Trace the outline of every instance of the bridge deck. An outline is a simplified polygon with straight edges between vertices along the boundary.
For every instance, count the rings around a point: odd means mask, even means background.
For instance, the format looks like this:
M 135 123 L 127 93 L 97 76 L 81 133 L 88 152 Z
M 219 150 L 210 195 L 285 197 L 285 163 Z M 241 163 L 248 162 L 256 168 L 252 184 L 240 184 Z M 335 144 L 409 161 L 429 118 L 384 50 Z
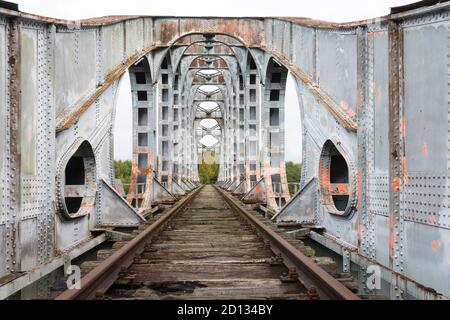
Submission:
M 136 274 L 135 283 L 141 284 L 134 289 L 120 290 L 120 285 L 116 284 L 106 295 L 115 298 L 124 298 L 124 296 L 143 299 L 164 299 L 176 297 L 182 299 L 222 299 L 257 298 L 304 299 L 306 291 L 299 283 L 284 283 L 280 281 L 280 276 L 288 271 L 283 265 L 273 265 L 269 264 L 273 254 L 251 230 L 242 222 L 212 186 L 208 185 L 204 187 L 190 205 L 187 210 L 179 214 L 132 266 L 129 271 Z

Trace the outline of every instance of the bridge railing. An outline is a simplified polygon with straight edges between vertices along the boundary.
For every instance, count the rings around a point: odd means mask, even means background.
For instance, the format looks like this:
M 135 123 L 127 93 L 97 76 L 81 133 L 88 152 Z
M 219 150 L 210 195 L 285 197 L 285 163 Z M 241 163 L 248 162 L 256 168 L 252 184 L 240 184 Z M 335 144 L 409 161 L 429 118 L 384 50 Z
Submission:
M 300 183 L 288 183 L 287 185 L 289 193 L 291 196 L 296 194 L 300 189 Z M 283 190 L 283 184 L 281 183 L 272 183 L 272 185 L 273 191 L 275 195 L 280 195 L 285 194 L 285 190 Z
M 145 187 L 146 183 L 137 183 L 136 186 L 136 195 L 143 195 L 145 192 Z M 127 195 L 129 190 L 131 186 L 131 184 L 129 183 L 127 184 L 123 184 L 123 190 L 124 188 L 125 195 L 123 193 L 122 196 L 125 196 Z
M 283 207 L 286 203 L 286 193 L 284 189 L 283 191 L 283 184 L 281 183 L 272 183 L 273 192 L 275 197 L 275 200 L 279 208 Z M 291 197 L 297 193 L 300 189 L 300 183 L 287 183 L 289 195 L 291 196 Z

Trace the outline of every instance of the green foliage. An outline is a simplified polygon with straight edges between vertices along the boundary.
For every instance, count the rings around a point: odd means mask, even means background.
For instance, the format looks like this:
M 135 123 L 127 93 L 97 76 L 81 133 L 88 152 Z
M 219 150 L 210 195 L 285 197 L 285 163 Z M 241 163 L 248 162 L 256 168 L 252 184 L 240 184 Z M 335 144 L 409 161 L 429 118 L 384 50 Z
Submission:
M 202 184 L 210 184 L 215 182 L 217 178 L 219 166 L 214 159 L 213 161 L 203 161 L 199 166 L 199 173 Z M 132 165 L 130 160 L 120 161 L 114 161 L 114 164 L 116 179 L 120 179 L 124 185 L 125 193 L 127 193 L 131 179 L 131 169 Z M 299 183 L 300 179 L 301 169 L 302 165 L 298 163 L 288 162 L 286 164 L 286 171 L 288 183 Z M 204 157 L 211 157 L 211 154 Z
M 294 163 L 290 161 L 286 163 L 286 172 L 288 183 L 299 183 L 300 179 L 302 164 L 298 163 Z M 290 185 L 289 188 L 290 192 L 293 193 L 295 189 L 294 185 Z
M 216 157 L 213 153 L 205 151 L 202 156 L 201 158 L 202 160 L 198 167 L 199 172 L 199 176 L 202 184 L 212 184 L 216 182 L 218 174 L 219 166 L 216 161 Z
M 300 176 L 301 172 L 302 164 L 298 163 L 294 163 L 290 161 L 286 163 L 286 171 L 288 183 L 299 183 L 300 181 Z
M 219 165 L 215 163 L 209 164 L 203 163 L 199 165 L 199 174 L 202 184 L 212 184 L 216 182 L 217 177 L 218 173 Z
M 132 165 L 131 160 L 126 160 L 124 161 L 120 160 L 118 161 L 114 161 L 114 166 L 116 179 L 119 179 L 123 182 L 125 194 L 127 194 L 128 193 L 129 185 L 131 181 L 131 173 Z

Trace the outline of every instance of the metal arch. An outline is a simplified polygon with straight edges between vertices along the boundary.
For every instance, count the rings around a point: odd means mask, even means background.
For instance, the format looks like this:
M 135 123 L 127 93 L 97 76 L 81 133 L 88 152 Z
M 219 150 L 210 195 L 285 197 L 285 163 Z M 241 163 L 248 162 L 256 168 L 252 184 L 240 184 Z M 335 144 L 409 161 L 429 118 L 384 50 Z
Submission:
M 215 101 L 211 100 L 203 100 L 200 102 L 195 102 L 191 105 L 193 106 L 195 110 L 198 110 L 200 107 L 201 109 L 200 104 L 204 102 L 213 102 L 217 104 L 218 106 L 215 108 L 219 108 L 221 113 L 222 113 L 222 117 L 225 113 L 225 104 L 224 100 L 219 100 Z M 207 113 L 206 111 L 202 111 Z M 198 101 L 197 99 L 196 101 Z M 212 110 L 211 112 L 213 112 Z
M 191 32 L 181 35 L 173 40 L 172 39 L 172 43 L 169 42 L 169 47 L 164 50 L 170 50 L 177 42 L 186 37 L 193 35 L 203 35 L 206 33 L 204 32 Z M 250 50 L 250 47 L 246 45 L 245 41 L 244 40 L 229 34 L 221 32 L 209 32 L 210 34 L 226 36 L 230 37 L 240 42 L 243 46 L 247 48 L 249 53 L 253 56 L 253 55 Z M 254 56 L 253 58 L 258 68 L 261 75 L 261 70 L 258 61 Z
M 228 47 L 233 53 L 233 54 L 237 61 L 240 67 L 241 71 L 244 70 L 242 65 L 233 49 L 234 46 L 231 45 L 219 40 L 215 40 L 210 42 L 218 43 L 222 44 L 224 46 Z M 202 43 L 209 42 L 206 40 L 198 40 L 200 41 L 195 41 L 186 46 L 183 51 L 180 55 L 180 57 L 177 62 L 177 66 L 178 66 L 181 60 L 185 55 L 185 53 L 188 49 L 189 47 L 198 43 Z M 213 53 L 210 55 L 215 55 L 219 56 L 222 54 L 218 53 Z M 202 55 L 208 55 L 206 54 L 199 54 L 199 56 Z M 246 48 L 248 52 L 248 50 L 250 49 Z
M 183 78 L 181 84 L 182 91 L 183 93 L 186 87 L 187 87 L 186 83 L 188 79 L 188 72 L 183 72 Z M 228 68 L 230 68 L 229 64 L 224 58 L 219 55 L 213 54 L 215 55 L 210 55 L 212 56 L 222 60 L 227 64 Z M 191 62 L 190 63 L 188 68 L 190 68 L 190 67 L 194 61 L 206 55 L 202 54 L 197 57 L 193 58 Z M 231 76 L 232 80 L 234 80 L 232 72 L 228 70 Z M 217 69 L 215 68 L 210 68 L 213 69 Z
M 194 106 L 196 100 L 195 97 L 199 89 L 194 87 L 199 85 L 196 85 L 191 88 L 191 91 L 193 94 L 192 93 L 189 97 L 189 100 L 187 104 L 187 105 L 191 107 L 191 108 L 191 112 L 195 112 L 194 108 L 192 108 L 192 106 Z M 224 116 L 226 113 L 226 107 L 231 104 L 230 103 L 228 94 L 224 93 L 222 89 L 219 87 L 221 95 L 221 99 L 219 99 L 219 101 L 223 101 L 224 107 Z M 216 101 L 212 100 L 205 99 L 205 101 L 211 101 L 215 102 Z
M 194 74 L 197 76 L 198 75 L 208 81 L 209 81 L 215 78 L 221 76 L 219 75 L 223 75 L 222 71 L 221 71 L 218 69 L 199 69 L 201 70 L 196 70 L 198 71 Z M 201 72 L 205 70 L 214 70 L 217 72 L 210 74 L 203 74 L 205 73 Z

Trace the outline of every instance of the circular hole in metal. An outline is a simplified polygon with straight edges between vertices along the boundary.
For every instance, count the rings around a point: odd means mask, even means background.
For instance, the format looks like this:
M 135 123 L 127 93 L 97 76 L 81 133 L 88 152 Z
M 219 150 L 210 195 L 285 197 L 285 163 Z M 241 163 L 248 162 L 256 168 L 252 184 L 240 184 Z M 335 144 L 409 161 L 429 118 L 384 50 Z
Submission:
M 89 142 L 84 141 L 68 160 L 64 168 L 64 188 L 62 191 L 62 195 L 64 200 L 62 210 L 65 216 L 71 218 L 82 216 L 90 213 L 93 209 L 95 203 L 96 187 L 96 168 L 94 152 Z
M 338 215 L 345 216 L 349 214 L 353 206 L 355 197 L 353 193 L 354 187 L 351 182 L 350 177 L 351 171 L 350 173 L 348 162 L 345 154 L 341 148 L 336 146 L 330 139 L 324 145 L 320 158 L 319 171 L 321 198 L 322 202 L 330 213 Z

